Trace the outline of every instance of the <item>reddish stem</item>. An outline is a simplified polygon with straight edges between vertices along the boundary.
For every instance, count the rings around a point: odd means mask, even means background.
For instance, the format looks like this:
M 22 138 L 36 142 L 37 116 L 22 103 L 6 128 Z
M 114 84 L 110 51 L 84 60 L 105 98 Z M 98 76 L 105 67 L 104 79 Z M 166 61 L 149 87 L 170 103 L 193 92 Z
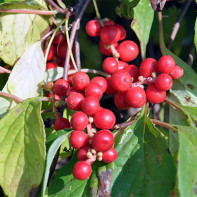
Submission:
M 166 98 L 164 101 L 170 105 L 183 112 L 183 110 L 177 105 L 170 100 L 171 99 Z
M 4 92 L 0 91 L 0 96 L 1 96 L 13 99 L 14 100 L 16 100 L 14 101 L 21 103 L 19 102 L 24 102 L 22 101 L 24 100 L 14 95 Z
M 93 134 L 92 129 L 92 125 L 93 124 L 89 123 L 86 130 L 87 130 L 88 137 L 89 136 L 91 136 Z
M 0 66 L 0 75 L 2 73 L 6 73 L 10 74 L 11 72 L 11 71 L 5 68 Z

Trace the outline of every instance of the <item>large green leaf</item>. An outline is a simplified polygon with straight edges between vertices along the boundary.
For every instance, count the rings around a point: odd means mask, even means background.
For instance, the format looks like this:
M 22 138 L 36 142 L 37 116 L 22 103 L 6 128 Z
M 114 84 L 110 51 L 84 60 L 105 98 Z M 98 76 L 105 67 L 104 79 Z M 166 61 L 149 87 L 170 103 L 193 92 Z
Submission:
M 118 157 L 114 164 L 114 169 L 112 183 L 112 197 L 121 196 L 141 196 L 139 197 L 148 196 L 169 196 L 172 189 L 175 183 L 175 175 L 176 171 L 172 156 L 167 151 L 168 147 L 166 142 L 165 137 L 157 128 L 153 126 L 148 118 L 146 123 L 145 116 L 141 116 L 135 123 L 127 128 L 116 138 L 115 147 L 118 153 Z
M 11 14 L 1 13 L 0 18 L 1 23 L 0 36 L 0 58 L 6 63 L 12 65 L 17 61 L 30 46 L 41 39 L 42 34 L 46 29 L 49 25 L 48 16 L 43 16 L 32 14 Z M 28 9 L 28 5 L 21 8 Z M 14 8 L 16 7 L 9 6 L 9 8 Z
M 41 101 L 37 99 L 29 99 L 19 104 L 14 108 L 5 116 L 0 120 L 0 136 L 1 134 L 0 143 L 1 150 L 0 165 L 0 184 L 4 191 L 7 196 L 14 197 L 28 196 L 28 195 L 32 188 L 36 188 L 40 184 L 43 174 L 44 170 L 45 156 L 45 135 L 43 123 L 40 114 L 41 105 Z
M 131 24 L 131 28 L 133 29 L 137 36 L 140 42 L 140 45 L 141 55 L 143 59 L 146 57 L 146 46 L 148 42 L 151 28 L 152 26 L 154 16 L 154 12 L 152 8 L 149 0 L 141 0 L 135 8 L 133 8 L 133 21 Z
M 179 135 L 179 148 L 177 166 L 178 164 L 178 187 L 180 195 L 182 197 L 190 196 L 191 197 L 197 196 L 197 167 L 196 169 L 197 163 L 197 129 L 193 127 L 188 127 L 180 126 L 178 127 Z

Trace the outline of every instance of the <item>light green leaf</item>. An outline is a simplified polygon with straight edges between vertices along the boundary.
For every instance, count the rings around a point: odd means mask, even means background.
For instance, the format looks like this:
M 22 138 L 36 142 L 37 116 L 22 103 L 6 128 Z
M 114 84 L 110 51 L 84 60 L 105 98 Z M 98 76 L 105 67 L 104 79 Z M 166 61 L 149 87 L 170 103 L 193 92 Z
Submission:
M 9 14 L 1 13 L 0 18 L 1 23 L 0 40 L 1 40 L 0 45 L 0 58 L 6 63 L 10 65 L 14 65 L 14 64 L 23 54 L 30 46 L 41 39 L 41 35 L 46 29 L 49 25 L 48 21 L 49 17 L 47 16 L 43 16 L 31 14 Z M 25 7 L 23 8 L 27 8 L 29 7 Z
M 196 52 L 197 50 L 197 20 L 196 18 L 195 27 L 195 32 L 194 41 L 196 48 Z
M 58 79 L 62 78 L 64 70 L 64 68 L 60 67 L 56 67 L 58 68 L 48 69 L 45 73 L 44 81 L 47 82 L 52 81 L 56 81 Z
M 133 29 L 137 36 L 140 42 L 140 45 L 141 55 L 144 60 L 146 56 L 146 46 L 148 42 L 154 16 L 154 12 L 152 8 L 149 0 L 141 0 L 135 8 L 133 8 L 133 21 L 131 24 L 131 28 Z
M 0 165 L 0 184 L 3 190 L 7 196 L 13 197 L 17 197 L 28 196 L 28 195 L 32 188 L 36 188 L 41 182 L 44 170 L 45 156 L 45 135 L 43 122 L 40 115 L 41 104 L 40 100 L 34 98 L 34 99 L 25 100 L 24 102 L 19 104 L 14 108 L 5 116 L 0 120 L 0 136 L 1 134 L 0 143 L 1 150 Z

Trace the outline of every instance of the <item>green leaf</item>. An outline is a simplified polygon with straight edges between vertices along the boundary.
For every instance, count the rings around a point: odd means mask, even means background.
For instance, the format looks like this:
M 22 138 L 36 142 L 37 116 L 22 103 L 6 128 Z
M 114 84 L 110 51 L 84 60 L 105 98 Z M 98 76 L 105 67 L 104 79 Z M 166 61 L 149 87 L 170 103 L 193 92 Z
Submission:
M 196 48 L 196 52 L 197 50 L 197 20 L 196 18 L 195 27 L 195 32 L 194 41 Z
M 154 12 L 152 8 L 149 0 L 141 0 L 135 8 L 133 8 L 133 21 L 131 24 L 131 28 L 133 29 L 137 36 L 140 42 L 140 45 L 141 55 L 144 60 L 146 56 L 146 46 L 148 42 L 151 28 L 152 26 L 154 16 Z
M 115 144 L 115 147 L 118 153 L 118 157 L 114 164 L 114 169 L 112 181 L 112 196 L 116 197 L 121 196 L 169 196 L 172 189 L 175 183 L 175 175 L 176 171 L 173 159 L 168 150 L 165 137 L 157 128 L 153 126 L 149 119 L 145 120 L 145 117 L 141 115 L 136 122 L 132 125 L 128 127 L 117 136 Z M 141 114 L 145 113 L 143 110 Z
M 52 81 L 56 81 L 58 79 L 62 78 L 64 70 L 64 68 L 60 67 L 56 67 L 58 68 L 49 69 L 45 72 L 45 76 L 44 79 L 45 77 L 44 81 L 47 82 Z
M 192 197 L 197 196 L 197 167 L 196 169 L 197 163 L 197 129 L 193 127 L 188 127 L 180 126 L 178 127 L 179 135 L 179 148 L 177 166 L 178 164 L 178 184 L 179 192 L 181 197 L 189 196 Z
M 61 132 L 61 134 L 58 138 L 54 140 L 54 141 L 51 145 L 48 151 L 46 161 L 44 177 L 41 191 L 41 196 L 44 197 L 47 184 L 50 170 L 51 165 L 54 158 L 58 149 L 68 136 L 71 132 L 69 132 L 65 134 L 65 130 L 63 136 Z M 59 133 L 59 132 L 60 131 L 56 132 Z
M 0 184 L 5 194 L 8 196 L 16 197 L 27 196 L 32 189 L 38 187 L 42 179 L 43 174 L 44 170 L 45 154 L 45 135 L 43 122 L 40 115 L 41 104 L 40 100 L 34 98 L 26 100 L 22 103 L 19 104 L 14 108 L 5 116 L 0 120 L 0 136 L 1 134 L 0 143 L 1 150 L 0 165 Z
M 14 65 L 14 64 L 23 54 L 30 46 L 41 39 L 42 34 L 46 29 L 49 25 L 49 17 L 47 16 L 43 16 L 32 14 L 11 14 L 1 13 L 0 18 L 1 23 L 0 40 L 1 40 L 0 45 L 0 58 L 6 63 L 10 65 Z M 23 9 L 28 9 L 28 6 L 24 6 Z M 13 8 L 11 5 L 10 9 Z

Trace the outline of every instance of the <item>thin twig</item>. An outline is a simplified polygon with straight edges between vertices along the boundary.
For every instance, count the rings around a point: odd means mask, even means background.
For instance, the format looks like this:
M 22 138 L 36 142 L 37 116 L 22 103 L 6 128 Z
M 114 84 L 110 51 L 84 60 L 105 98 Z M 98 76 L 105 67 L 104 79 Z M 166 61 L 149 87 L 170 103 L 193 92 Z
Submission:
M 0 96 L 1 96 L 13 99 L 14 100 L 19 103 L 24 101 L 23 100 L 23 99 L 20 98 L 14 95 L 4 92 L 0 91 Z
M 187 0 L 185 4 L 183 6 L 182 12 L 180 14 L 176 23 L 174 24 L 173 29 L 171 33 L 171 35 L 167 45 L 167 48 L 170 49 L 172 45 L 173 41 L 174 41 L 180 26 L 180 24 L 183 18 L 187 12 L 190 6 L 193 1 L 194 0 Z
M 79 26 L 76 32 L 75 41 L 75 50 L 76 64 L 79 71 L 81 70 L 81 64 L 80 55 L 80 51 L 79 36 L 79 28 L 80 28 Z
M 53 33 L 55 30 L 54 29 L 52 30 L 46 34 L 41 38 L 41 41 L 43 41 L 48 38 L 52 33 L 53 35 Z
M 97 4 L 96 0 L 93 0 L 93 2 L 96 14 L 96 18 L 98 19 L 102 18 L 101 17 Z
M 46 110 L 41 110 L 41 113 L 52 112 L 52 109 L 44 109 Z
M 57 13 L 57 11 L 40 10 L 32 10 L 16 9 L 0 9 L 0 14 L 1 12 L 4 13 L 14 13 L 27 14 L 31 14 L 46 15 L 56 15 Z
M 0 75 L 2 73 L 6 73 L 10 74 L 11 72 L 12 71 L 0 66 Z
M 183 110 L 181 108 L 168 98 L 167 97 L 164 101 L 170 105 L 183 112 Z
M 61 13 L 65 13 L 65 10 L 60 7 L 52 0 L 47 0 L 49 4 L 53 6 L 57 11 Z
M 58 26 L 58 23 L 54 17 L 55 16 L 50 16 L 50 17 L 52 21 L 54 25 L 55 23 L 55 26 Z

